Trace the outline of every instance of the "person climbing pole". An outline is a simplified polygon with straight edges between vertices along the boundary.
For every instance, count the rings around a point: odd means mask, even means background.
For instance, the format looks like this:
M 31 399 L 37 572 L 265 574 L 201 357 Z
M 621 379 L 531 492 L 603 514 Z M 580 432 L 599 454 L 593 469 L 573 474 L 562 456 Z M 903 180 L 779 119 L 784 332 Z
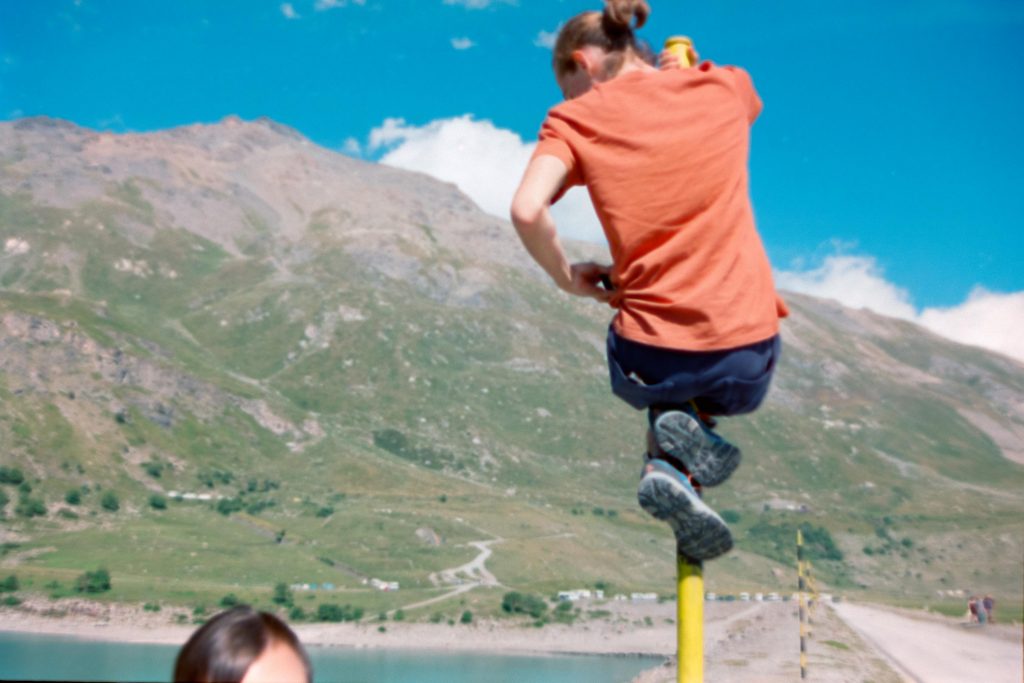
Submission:
M 698 562 L 720 556 L 734 545 L 728 525 L 701 499 L 700 488 L 721 485 L 739 465 L 742 451 L 717 433 L 715 417 L 752 413 L 764 400 L 781 352 L 778 322 L 789 314 L 774 285 L 770 265 L 755 224 L 748 188 L 750 128 L 763 106 L 750 77 L 743 69 L 703 62 L 686 69 L 665 51 L 660 69 L 650 64 L 650 50 L 635 37 L 651 11 L 646 0 L 607 0 L 603 11 L 584 12 L 570 19 L 559 32 L 553 52 L 553 73 L 566 101 L 550 109 L 541 127 L 539 141 L 511 204 L 511 219 L 527 252 L 565 292 L 606 303 L 617 310 L 607 335 L 607 357 L 613 393 L 638 410 L 648 410 L 648 440 L 637 497 L 644 510 L 673 527 L 680 555 Z M 570 264 L 560 243 L 549 207 L 576 184 L 586 186 L 610 247 L 612 265 L 590 262 Z

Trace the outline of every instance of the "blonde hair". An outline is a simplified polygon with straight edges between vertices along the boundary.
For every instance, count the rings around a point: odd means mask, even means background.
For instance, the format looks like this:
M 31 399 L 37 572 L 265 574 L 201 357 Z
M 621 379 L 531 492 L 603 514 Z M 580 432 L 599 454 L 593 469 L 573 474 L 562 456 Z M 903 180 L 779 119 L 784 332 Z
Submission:
M 557 77 L 573 72 L 577 67 L 572 55 L 577 50 L 587 45 L 597 46 L 610 54 L 605 64 L 605 70 L 608 75 L 616 74 L 630 51 L 644 57 L 644 49 L 638 45 L 634 32 L 633 19 L 637 29 L 643 26 L 650 12 L 650 6 L 646 0 L 605 0 L 604 12 L 590 11 L 584 12 L 570 19 L 560 31 L 554 48 L 552 65 Z

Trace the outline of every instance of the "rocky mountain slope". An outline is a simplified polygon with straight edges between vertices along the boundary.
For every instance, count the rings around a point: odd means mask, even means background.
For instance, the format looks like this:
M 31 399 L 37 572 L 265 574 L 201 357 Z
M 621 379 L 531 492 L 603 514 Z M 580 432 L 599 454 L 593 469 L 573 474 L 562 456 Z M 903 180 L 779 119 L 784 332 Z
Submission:
M 275 581 L 328 583 L 357 592 L 370 577 L 401 581 L 405 598 L 358 593 L 387 607 L 444 590 L 437 577 L 477 555 L 473 542 L 494 541 L 487 568 L 502 586 L 547 592 L 578 584 L 670 592 L 674 569 L 669 535 L 634 504 L 644 420 L 608 393 L 602 341 L 610 310 L 559 294 L 531 264 L 508 223 L 483 214 L 451 184 L 337 155 L 270 121 L 225 121 L 146 134 L 101 133 L 41 117 L 0 124 L 0 444 L 3 561 L 38 585 L 64 586 L 85 567 L 109 566 L 118 599 L 196 600 L 232 591 L 266 597 Z M 941 339 L 911 324 L 793 294 L 783 362 L 767 405 L 753 417 L 723 421 L 722 431 L 744 446 L 746 461 L 732 481 L 707 497 L 733 521 L 740 547 L 707 572 L 711 590 L 788 590 L 794 584 L 794 530 L 808 528 L 822 584 L 918 603 L 955 590 L 990 590 L 1020 602 L 1024 488 L 1024 367 L 1009 359 Z M 601 255 L 595 246 L 573 245 L 576 255 Z

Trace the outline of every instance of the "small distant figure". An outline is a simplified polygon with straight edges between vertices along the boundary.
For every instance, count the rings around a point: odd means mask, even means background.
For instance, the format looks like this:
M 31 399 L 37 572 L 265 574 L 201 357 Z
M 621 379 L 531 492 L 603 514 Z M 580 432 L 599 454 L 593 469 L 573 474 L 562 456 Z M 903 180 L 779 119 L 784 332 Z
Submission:
M 986 614 L 989 623 L 996 624 L 994 612 L 995 602 L 991 595 L 986 594 L 982 601 L 982 605 L 983 609 Z
M 276 616 L 242 605 L 217 614 L 195 632 L 184 645 L 176 660 L 173 679 L 175 683 L 312 683 L 312 668 L 307 654 L 293 631 Z
M 976 596 L 971 596 L 968 601 L 969 619 L 970 623 L 978 623 L 979 617 L 978 600 Z

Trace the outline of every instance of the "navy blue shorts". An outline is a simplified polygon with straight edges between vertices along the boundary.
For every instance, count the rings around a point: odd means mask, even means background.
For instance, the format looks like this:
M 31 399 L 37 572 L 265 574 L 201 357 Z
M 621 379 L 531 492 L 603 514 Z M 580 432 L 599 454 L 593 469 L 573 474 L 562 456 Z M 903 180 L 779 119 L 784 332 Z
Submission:
M 638 409 L 684 405 L 694 399 L 700 411 L 713 415 L 736 415 L 754 411 L 766 396 L 781 350 L 781 341 L 778 335 L 764 341 L 733 349 L 705 352 L 682 351 L 651 346 L 626 339 L 618 334 L 610 326 L 607 341 L 607 351 L 612 393 Z

